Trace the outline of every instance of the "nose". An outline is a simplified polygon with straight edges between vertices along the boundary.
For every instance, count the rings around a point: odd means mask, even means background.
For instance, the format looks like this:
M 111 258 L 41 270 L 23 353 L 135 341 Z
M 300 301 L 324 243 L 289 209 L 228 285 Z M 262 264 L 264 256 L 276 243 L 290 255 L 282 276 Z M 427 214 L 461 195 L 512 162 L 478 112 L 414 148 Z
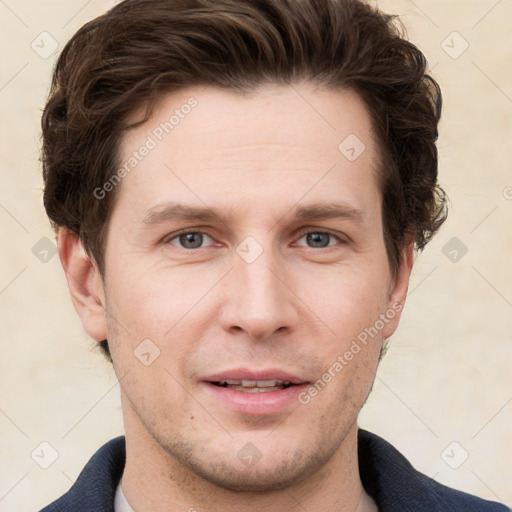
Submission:
M 223 328 L 233 334 L 242 332 L 252 340 L 259 341 L 270 339 L 273 335 L 293 332 L 296 328 L 299 316 L 297 308 L 299 302 L 293 291 L 293 285 L 291 277 L 285 269 L 286 262 L 279 261 L 279 257 L 275 257 L 270 250 L 265 250 L 256 260 L 249 263 L 235 253 L 233 270 L 228 274 L 223 305 L 221 312 L 221 323 Z

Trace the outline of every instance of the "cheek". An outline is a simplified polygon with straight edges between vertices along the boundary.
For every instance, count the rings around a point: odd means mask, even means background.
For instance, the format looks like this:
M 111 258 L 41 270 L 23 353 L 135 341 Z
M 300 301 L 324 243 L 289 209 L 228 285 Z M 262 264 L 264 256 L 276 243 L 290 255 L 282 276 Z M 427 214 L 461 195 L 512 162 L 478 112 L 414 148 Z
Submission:
M 330 334 L 345 342 L 348 338 L 356 336 L 367 328 L 372 327 L 386 307 L 388 282 L 378 269 L 372 269 L 371 267 L 357 268 L 351 266 L 335 271 L 331 269 L 324 269 L 308 275 L 306 279 L 302 280 L 303 285 L 298 295 L 305 298 L 304 302 L 311 305 L 311 310 L 317 315 L 324 325 L 329 327 Z
M 184 316 L 193 305 L 197 294 L 201 292 L 205 285 L 201 286 L 199 278 L 192 281 L 186 278 L 180 269 L 170 268 L 164 271 L 159 271 L 150 265 L 146 265 L 139 270 L 133 263 L 124 267 L 132 270 L 129 274 L 119 275 L 109 289 L 111 300 L 118 314 L 126 324 L 127 329 L 148 336 L 152 335 L 161 338 L 173 325 L 180 318 Z
M 156 356 L 154 364 L 156 368 L 165 362 L 167 369 L 177 376 L 181 375 L 194 354 L 201 348 L 201 340 L 209 324 L 216 321 L 214 297 L 214 293 L 208 293 L 219 279 L 214 271 L 206 272 L 190 271 L 183 268 L 160 268 L 156 265 L 139 270 L 134 264 L 124 267 L 132 269 L 132 273 L 116 276 L 107 290 L 107 300 L 109 307 L 109 343 L 114 361 L 118 362 L 120 373 L 134 367 L 139 371 L 139 361 L 135 357 L 149 353 L 151 359 Z M 170 375 L 163 375 L 164 379 Z

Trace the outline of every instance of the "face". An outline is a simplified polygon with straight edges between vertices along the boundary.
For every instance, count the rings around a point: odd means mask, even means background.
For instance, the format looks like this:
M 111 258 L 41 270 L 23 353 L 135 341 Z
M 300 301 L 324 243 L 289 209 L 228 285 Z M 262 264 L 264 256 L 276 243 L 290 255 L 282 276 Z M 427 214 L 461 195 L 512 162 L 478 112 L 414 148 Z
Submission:
M 348 436 L 355 433 L 357 416 L 371 388 L 383 338 L 389 337 L 397 326 L 409 271 L 403 263 L 397 279 L 391 276 L 384 243 L 378 177 L 379 155 L 367 110 L 355 92 L 319 90 L 307 84 L 266 86 L 246 95 L 210 88 L 190 88 L 163 98 L 149 121 L 126 134 L 120 149 L 121 166 L 127 163 L 108 230 L 102 296 L 106 306 L 105 331 L 122 389 L 123 409 L 127 430 L 149 438 L 160 451 L 207 480 L 228 489 L 265 490 L 279 488 L 301 480 L 336 461 Z

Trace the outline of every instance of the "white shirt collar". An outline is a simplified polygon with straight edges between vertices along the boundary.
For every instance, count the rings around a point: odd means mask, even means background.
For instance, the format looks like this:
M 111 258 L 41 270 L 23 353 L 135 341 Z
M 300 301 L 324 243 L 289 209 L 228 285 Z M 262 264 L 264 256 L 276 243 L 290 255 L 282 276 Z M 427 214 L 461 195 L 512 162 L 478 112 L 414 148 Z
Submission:
M 120 481 L 117 487 L 115 496 L 114 507 L 114 512 L 135 512 L 128 502 L 123 492 L 122 488 L 121 481 Z

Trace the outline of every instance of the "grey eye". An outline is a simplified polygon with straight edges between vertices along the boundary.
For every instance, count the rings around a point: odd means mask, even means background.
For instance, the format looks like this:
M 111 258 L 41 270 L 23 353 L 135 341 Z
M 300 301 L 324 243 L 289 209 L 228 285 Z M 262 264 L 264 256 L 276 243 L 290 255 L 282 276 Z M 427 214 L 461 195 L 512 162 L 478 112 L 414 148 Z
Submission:
M 313 247 L 327 247 L 329 244 L 330 237 L 331 235 L 327 233 L 308 233 L 306 236 L 307 241 L 312 244 Z
M 340 239 L 331 233 L 319 231 L 311 231 L 304 234 L 300 239 L 306 239 L 306 243 L 308 247 L 315 248 L 324 248 L 334 244 L 333 243 L 329 243 L 337 240 L 340 241 Z
M 211 239 L 209 236 L 201 232 L 189 232 L 185 233 L 182 233 L 169 240 L 169 243 L 185 249 L 197 249 L 202 247 L 205 240 L 205 237 Z

